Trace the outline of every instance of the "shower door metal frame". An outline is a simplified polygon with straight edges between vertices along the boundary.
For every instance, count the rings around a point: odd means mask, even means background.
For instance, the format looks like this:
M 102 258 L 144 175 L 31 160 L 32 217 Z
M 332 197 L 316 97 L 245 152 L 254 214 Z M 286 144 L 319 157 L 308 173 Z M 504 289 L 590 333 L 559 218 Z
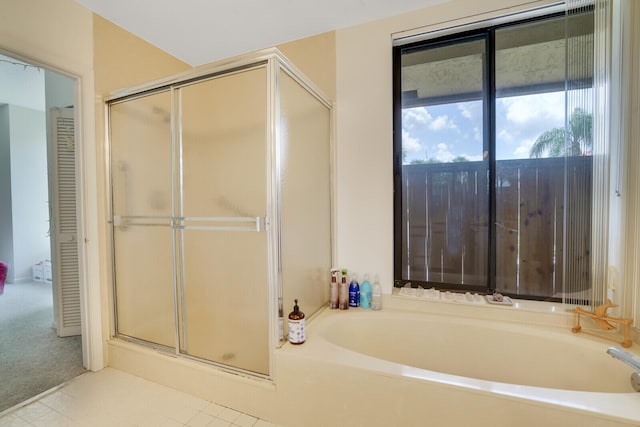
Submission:
M 118 312 L 116 298 L 115 233 L 115 228 L 130 225 L 149 227 L 172 227 L 172 216 L 156 216 L 114 215 L 113 202 L 113 176 L 112 153 L 110 129 L 110 106 L 116 104 L 163 92 L 169 92 L 171 99 L 170 103 L 173 109 L 174 102 L 173 97 L 173 91 L 170 85 L 151 85 L 145 90 L 134 90 L 120 91 L 121 95 L 112 94 L 104 100 L 105 157 L 107 210 L 107 221 L 109 228 L 109 252 L 111 268 L 108 272 L 111 283 L 110 292 L 110 299 L 112 306 L 112 317 L 110 321 L 110 337 L 117 337 L 136 344 L 158 350 L 167 353 L 171 353 L 175 351 L 174 347 L 170 347 L 124 334 L 118 333 Z M 175 133 L 175 124 L 172 110 L 170 128 L 171 137 L 170 150 L 173 154 L 175 141 L 173 137 Z M 175 233 L 172 232 L 172 258 L 175 262 Z M 173 284 L 174 292 L 174 312 L 176 300 L 176 279 L 174 270 Z M 174 205 L 174 194 L 173 185 L 170 191 L 170 198 L 171 210 Z M 174 163 L 172 159 L 170 167 L 170 175 L 174 175 Z M 177 323 L 175 323 L 174 340 L 177 333 Z M 174 322 L 178 322 L 176 316 Z
M 275 373 L 273 351 L 284 343 L 283 314 L 282 264 L 280 255 L 281 229 L 280 180 L 281 176 L 280 163 L 281 148 L 280 117 L 280 73 L 285 72 L 330 111 L 330 176 L 334 176 L 333 121 L 333 103 L 285 57 L 275 47 L 205 66 L 167 78 L 113 92 L 104 102 L 105 132 L 106 189 L 110 244 L 111 267 L 110 271 L 112 311 L 111 336 L 170 353 L 177 357 L 195 360 L 212 365 L 230 373 L 273 381 Z M 196 82 L 229 75 L 266 66 L 267 109 L 265 142 L 266 150 L 266 217 L 185 217 L 177 215 L 176 186 L 172 181 L 170 194 L 172 215 L 168 217 L 113 217 L 113 198 L 109 106 L 115 104 L 169 90 L 171 96 L 171 173 L 173 182 L 179 174 L 176 170 L 176 160 L 182 162 L 181 157 L 175 158 L 181 146 L 181 129 L 176 120 L 179 115 L 175 92 L 180 88 Z M 179 317 L 183 311 L 179 305 L 183 298 L 178 294 L 183 291 L 182 260 L 179 254 L 177 232 L 186 229 L 210 229 L 258 232 L 266 232 L 269 336 L 269 371 L 266 375 L 188 355 L 180 351 L 180 330 L 185 320 Z M 173 285 L 175 325 L 175 341 L 173 347 L 168 347 L 119 333 L 117 322 L 118 317 L 116 297 L 115 246 L 114 232 L 116 227 L 121 225 L 123 221 L 150 220 L 168 220 L 170 224 L 136 224 L 150 226 L 170 226 L 172 230 L 172 250 L 174 270 Z M 220 226 L 191 226 L 185 223 L 201 220 L 220 222 L 239 222 L 248 225 Z M 333 181 L 331 185 L 330 218 L 334 216 Z M 331 257 L 333 262 L 335 252 L 334 243 L 332 238 Z M 182 184 L 180 180 L 177 191 L 182 192 Z M 331 231 L 333 236 L 333 221 L 331 221 Z

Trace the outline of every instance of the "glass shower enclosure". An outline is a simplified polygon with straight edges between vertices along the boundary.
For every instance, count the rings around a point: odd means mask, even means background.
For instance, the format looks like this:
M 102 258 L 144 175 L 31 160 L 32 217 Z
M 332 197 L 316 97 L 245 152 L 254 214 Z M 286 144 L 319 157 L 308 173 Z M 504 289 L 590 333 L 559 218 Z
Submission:
M 111 206 L 114 320 L 114 336 L 216 365 L 224 369 L 269 378 L 272 371 L 271 351 L 284 343 L 283 316 L 297 298 L 307 315 L 321 308 L 328 300 L 328 274 L 332 261 L 331 224 L 331 103 L 275 48 L 168 79 L 115 93 L 106 103 L 108 126 L 108 160 Z

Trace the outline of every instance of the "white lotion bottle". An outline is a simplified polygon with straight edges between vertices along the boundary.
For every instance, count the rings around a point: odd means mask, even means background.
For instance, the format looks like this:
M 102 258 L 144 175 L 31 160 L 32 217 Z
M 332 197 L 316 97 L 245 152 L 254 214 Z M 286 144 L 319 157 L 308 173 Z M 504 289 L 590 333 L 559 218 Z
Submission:
M 372 288 L 371 299 L 371 309 L 376 310 L 380 310 L 382 305 L 381 301 L 382 297 L 381 292 L 381 287 L 377 275 L 376 277 Z
M 335 268 L 331 269 L 330 296 L 330 303 L 329 305 L 331 309 L 337 309 L 339 306 L 339 296 L 337 278 L 338 274 L 340 270 Z

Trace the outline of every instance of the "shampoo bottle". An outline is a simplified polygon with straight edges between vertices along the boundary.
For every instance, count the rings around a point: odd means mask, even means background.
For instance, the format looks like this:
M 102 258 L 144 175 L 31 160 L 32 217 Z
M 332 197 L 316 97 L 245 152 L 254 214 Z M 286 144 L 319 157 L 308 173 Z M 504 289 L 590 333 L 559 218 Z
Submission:
M 329 305 L 331 309 L 337 309 L 339 305 L 338 287 L 337 278 L 339 271 L 338 269 L 331 269 L 330 295 L 330 300 Z
M 349 308 L 349 296 L 347 280 L 347 269 L 341 269 L 341 282 L 339 288 L 339 309 L 344 310 Z
M 371 308 L 372 292 L 372 287 L 367 275 L 365 274 L 364 279 L 360 285 L 360 307 L 367 309 Z
M 352 279 L 349 286 L 349 307 L 359 307 L 360 301 L 360 290 L 356 275 L 353 275 Z
M 288 317 L 289 333 L 288 338 L 290 343 L 295 344 L 300 344 L 304 343 L 306 338 L 305 329 L 305 317 L 304 313 L 299 310 L 298 301 L 296 298 L 293 310 Z
M 372 292 L 371 307 L 374 310 L 380 310 L 381 308 L 381 286 L 380 286 L 378 278 L 376 277 L 374 281 L 373 288 Z

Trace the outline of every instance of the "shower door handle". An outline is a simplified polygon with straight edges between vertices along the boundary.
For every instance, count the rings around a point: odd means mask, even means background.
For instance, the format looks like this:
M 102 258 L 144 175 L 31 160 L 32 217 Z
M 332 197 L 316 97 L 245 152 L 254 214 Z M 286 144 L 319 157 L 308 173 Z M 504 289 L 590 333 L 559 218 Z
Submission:
M 113 215 L 112 221 L 108 221 L 115 227 L 125 230 L 130 226 L 171 226 L 171 216 L 147 216 L 125 215 L 127 216 L 119 215 Z
M 237 231 L 260 232 L 264 231 L 267 222 L 265 217 L 175 217 L 172 226 L 174 229 L 187 230 L 223 231 Z

